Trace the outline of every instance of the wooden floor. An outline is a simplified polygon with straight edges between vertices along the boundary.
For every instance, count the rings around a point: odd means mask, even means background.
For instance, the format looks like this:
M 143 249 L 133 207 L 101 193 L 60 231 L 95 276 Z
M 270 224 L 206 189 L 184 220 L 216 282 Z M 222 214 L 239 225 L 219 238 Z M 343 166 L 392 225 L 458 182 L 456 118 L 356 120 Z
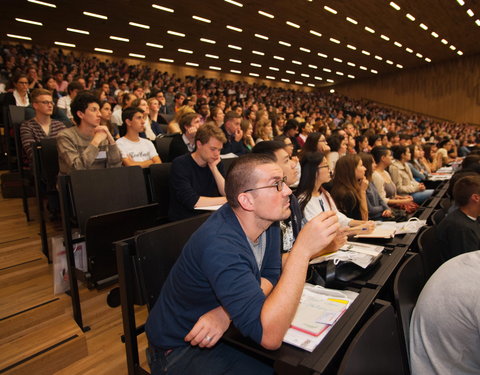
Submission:
M 96 291 L 80 286 L 80 291 L 84 325 L 89 326 L 91 330 L 82 334 L 71 317 L 70 298 L 64 294 L 53 296 L 52 265 L 48 263 L 41 250 L 37 210 L 34 197 L 29 200 L 33 220 L 27 223 L 22 208 L 21 199 L 5 199 L 0 196 L 0 354 L 0 374 L 6 367 L 22 363 L 18 368 L 9 369 L 5 374 L 14 374 L 27 373 L 31 374 L 50 373 L 66 375 L 107 374 L 118 375 L 127 374 L 125 350 L 120 338 L 123 331 L 120 307 L 111 308 L 105 303 L 108 290 Z M 31 367 L 27 372 L 29 358 L 28 353 L 40 352 L 47 342 L 52 342 L 72 333 L 86 339 L 87 353 L 77 355 L 66 350 L 61 362 L 54 372 L 43 369 L 48 358 L 30 363 Z M 140 355 L 144 369 L 148 369 L 145 360 L 146 339 L 144 334 L 139 337 Z M 49 236 L 61 234 L 61 224 L 48 223 Z M 146 309 L 140 306 L 136 312 L 137 322 L 144 323 L 146 316 Z M 31 306 L 42 306 L 37 310 Z

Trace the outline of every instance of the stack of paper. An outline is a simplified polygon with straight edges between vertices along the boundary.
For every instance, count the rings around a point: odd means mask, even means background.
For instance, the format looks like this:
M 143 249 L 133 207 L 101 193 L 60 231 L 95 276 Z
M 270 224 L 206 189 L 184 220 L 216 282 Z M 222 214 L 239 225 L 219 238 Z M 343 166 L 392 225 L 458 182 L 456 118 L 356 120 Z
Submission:
M 314 264 L 319 263 L 330 260 L 339 261 L 348 261 L 354 263 L 363 268 L 365 268 L 373 262 L 380 255 L 384 248 L 381 246 L 374 245 L 355 242 L 347 242 L 336 252 L 332 253 L 315 258 L 310 261 L 310 264 Z
M 311 352 L 323 339 L 336 322 L 359 294 L 358 293 L 324 288 L 320 286 L 316 286 L 309 284 L 305 284 L 301 299 L 291 326 L 287 331 L 283 341 Z

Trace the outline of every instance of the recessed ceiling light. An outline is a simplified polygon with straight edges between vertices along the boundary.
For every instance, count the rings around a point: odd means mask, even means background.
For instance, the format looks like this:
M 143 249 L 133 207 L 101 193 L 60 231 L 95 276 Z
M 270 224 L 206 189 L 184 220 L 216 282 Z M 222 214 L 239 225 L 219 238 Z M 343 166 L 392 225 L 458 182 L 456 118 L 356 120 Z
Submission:
M 354 50 L 358 49 L 354 46 L 349 44 L 348 44 L 347 43 L 347 48 Z
M 82 34 L 88 35 L 90 34 L 89 31 L 82 30 L 73 28 L 66 28 L 66 30 L 72 32 Z
M 223 0 L 226 2 L 239 7 L 243 7 L 243 4 L 233 0 Z
M 347 62 L 347 65 L 354 67 L 356 66 L 356 64 L 351 62 Z
M 138 23 L 134 22 L 129 22 L 129 25 L 140 28 L 146 29 L 150 29 L 150 26 L 148 25 Z
M 408 13 L 406 14 L 406 18 L 407 18 L 412 21 L 415 21 L 415 17 L 412 15 Z
M 301 81 L 295 81 L 295 84 L 302 85 L 303 85 L 303 82 Z
M 206 18 L 194 15 L 193 14 L 192 18 L 199 21 L 206 23 L 211 23 L 211 20 Z
M 317 55 L 324 58 L 328 58 L 328 55 L 324 54 L 319 52 L 318 54 L 317 52 Z
M 254 73 L 250 72 L 249 74 L 250 76 L 259 77 L 259 74 L 258 73 Z
M 214 70 L 219 70 L 217 71 L 221 70 L 221 68 L 216 66 L 209 66 L 209 69 Z
M 369 70 L 372 72 L 370 73 L 377 74 L 378 74 L 378 71 L 373 69 Z
M 309 64 L 308 67 L 314 69 L 318 69 L 318 66 L 311 64 Z
M 295 73 L 295 72 L 290 70 L 286 70 L 286 73 L 289 74 L 294 75 Z
M 273 76 L 268 75 L 268 76 L 265 77 L 268 79 L 275 80 L 275 77 Z
M 465 0 L 457 0 L 458 4 L 462 6 L 465 4 L 464 1 Z
M 256 67 L 262 67 L 262 65 L 257 63 L 250 63 L 251 66 Z
M 431 59 L 427 57 L 426 56 L 425 61 L 430 63 L 431 61 Z
M 289 47 L 291 47 L 291 44 L 287 42 L 281 41 L 279 41 L 279 44 Z
M 258 12 L 259 14 L 272 19 L 274 18 L 274 15 L 271 14 L 260 10 Z
M 319 80 L 323 80 L 323 78 L 318 76 L 315 76 L 314 79 Z
M 200 41 L 211 44 L 215 44 L 217 42 L 215 41 L 210 39 L 204 38 L 200 38 Z
M 145 58 L 145 55 L 133 53 L 129 53 L 129 56 L 139 58 L 143 58 L 141 59 Z
M 367 26 L 365 26 L 364 29 L 369 32 L 371 33 L 375 33 L 375 30 Z
M 187 36 L 183 33 L 178 32 L 170 30 L 168 30 L 167 33 L 171 35 L 182 37 L 183 37 Z
M 377 55 L 375 55 L 375 59 L 379 60 L 380 61 L 384 60 L 383 59 L 381 56 Z
M 159 58 L 159 61 L 171 63 L 175 62 L 174 61 L 173 59 L 163 58 Z
M 271 67 L 273 66 L 269 67 L 269 69 L 275 71 L 279 71 L 279 68 L 275 67 Z
M 288 79 L 282 78 L 281 81 L 289 83 L 291 81 Z
M 412 53 L 413 53 L 413 50 L 412 49 L 407 47 L 406 50 L 407 52 Z
M 70 47 L 75 48 L 76 46 L 76 45 L 71 43 L 61 42 L 55 41 L 54 44 L 57 45 L 68 47 Z
M 34 3 L 40 5 L 46 6 L 54 8 L 56 8 L 56 5 L 51 3 L 46 2 L 37 0 L 28 0 L 29 2 Z
M 292 63 L 298 65 L 302 65 L 302 62 L 296 60 L 292 60 Z
M 333 58 L 333 60 L 339 63 L 342 63 L 344 61 L 342 59 L 338 58 L 334 57 L 336 58 Z
M 390 65 L 393 65 L 394 64 L 393 61 L 389 60 L 386 60 L 386 63 Z
M 234 26 L 228 25 L 227 24 L 226 28 L 237 32 L 241 32 L 244 31 L 240 28 Z
M 428 31 L 428 26 L 426 26 L 426 25 L 422 23 L 418 26 L 421 28 L 426 31 L 427 29 Z
M 189 62 L 184 63 L 189 66 L 191 66 L 198 67 L 199 65 L 198 63 L 190 62 Z
M 387 36 L 382 34 L 380 37 L 385 40 L 388 41 L 391 39 Z
M 370 54 L 370 52 L 365 50 L 360 51 L 362 52 L 362 54 L 369 56 Z
M 107 20 L 108 18 L 108 17 L 103 15 L 90 12 L 84 11 L 83 13 L 84 15 L 96 18 Z
M 302 72 L 301 76 L 307 78 L 311 77 L 310 76 L 310 75 L 303 73 Z
M 331 69 L 327 68 L 323 68 L 322 70 L 326 72 L 331 72 Z
M 394 45 L 401 48 L 402 46 L 402 44 L 396 41 L 395 40 Z
M 446 39 L 442 39 L 441 42 L 442 43 L 446 45 L 448 44 L 448 41 Z
M 476 22 L 477 26 L 480 26 L 480 19 L 476 19 L 475 24 Z
M 449 49 L 450 48 L 452 50 L 456 50 L 456 47 L 454 45 L 450 45 Z
M 309 32 L 314 35 L 320 37 L 322 36 L 322 34 L 316 31 L 312 30 L 309 31 Z
M 281 61 L 283 61 L 286 59 L 284 57 L 278 56 L 274 55 L 276 56 L 273 56 L 273 58 Z
M 396 67 L 400 69 L 404 68 L 402 67 L 404 66 L 400 64 L 396 64 Z
M 311 50 L 303 47 L 301 47 L 298 49 L 304 52 L 309 53 L 311 52 Z
M 286 24 L 290 26 L 298 29 L 299 27 L 300 29 L 300 25 L 297 24 L 290 21 L 286 21 Z
M 340 41 L 334 38 L 329 38 L 330 41 L 337 44 L 340 44 Z
M 324 9 L 329 12 L 333 14 L 337 14 L 338 12 L 334 9 L 328 6 L 324 6 Z
M 344 76 L 344 73 L 340 71 L 336 71 L 336 74 L 340 76 Z
M 346 77 L 353 79 L 355 78 L 355 76 L 350 74 Z
M 229 71 L 232 73 L 241 74 L 241 71 L 232 69 L 232 70 Z
M 211 54 L 205 54 L 206 57 L 215 59 L 219 59 L 219 56 Z
M 390 6 L 398 11 L 399 10 L 401 9 L 400 6 L 393 2 L 390 2 Z
M 178 51 L 179 52 L 189 54 L 193 54 L 193 51 L 191 50 L 179 48 Z
M 162 6 L 156 4 L 152 4 L 152 8 L 153 7 L 157 9 L 171 13 L 174 13 L 174 10 L 170 8 Z M 173 60 L 172 61 L 173 63 Z
M 436 38 L 440 37 L 438 36 L 440 35 L 435 32 L 431 32 L 431 35 Z
M 255 37 L 266 40 L 268 40 L 270 39 L 266 36 L 261 34 L 254 34 Z
M 315 85 L 311 83 L 308 83 L 307 86 L 311 87 L 315 87 Z
M 233 59 L 229 59 L 230 62 L 237 63 L 242 63 L 242 61 L 241 60 Z
M 349 17 L 346 17 L 346 20 L 351 23 L 357 25 L 358 23 L 359 22 L 354 19 Z
M 265 54 L 265 53 L 260 51 L 254 50 L 252 50 L 252 53 L 257 55 L 264 56 Z
M 100 52 L 109 53 L 113 53 L 113 50 L 101 48 L 94 48 L 95 51 Z
M 158 44 L 154 43 L 147 42 L 146 45 L 151 47 L 158 48 L 163 48 L 163 45 Z
M 368 68 L 364 66 L 360 66 L 358 67 L 362 70 L 366 70 L 364 71 L 368 70 Z
M 30 20 L 19 18 L 15 18 L 16 21 L 20 22 L 34 25 L 42 26 L 44 25 L 40 22 Z
M 130 39 L 121 37 L 113 36 L 108 37 L 113 40 L 115 40 L 125 42 L 129 42 L 129 40 Z
M 463 56 L 463 53 L 460 49 L 459 51 L 458 49 L 457 54 L 461 56 L 462 54 Z
M 474 12 L 470 9 L 469 10 L 468 8 L 467 13 L 470 17 L 473 17 L 474 16 Z
M 334 83 L 334 80 L 330 79 L 327 79 L 327 82 L 332 83 Z M 331 93 L 335 92 L 335 90 L 331 89 L 333 90 L 330 90 Z
M 230 45 L 229 43 L 228 48 L 239 50 L 242 50 L 242 47 L 234 45 Z

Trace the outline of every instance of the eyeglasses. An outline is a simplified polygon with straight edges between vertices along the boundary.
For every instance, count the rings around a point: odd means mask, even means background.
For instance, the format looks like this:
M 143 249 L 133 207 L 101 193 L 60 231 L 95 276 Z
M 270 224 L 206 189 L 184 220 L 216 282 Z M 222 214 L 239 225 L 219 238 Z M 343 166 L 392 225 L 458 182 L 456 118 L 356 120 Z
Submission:
M 36 103 L 39 103 L 45 105 L 54 105 L 54 102 L 52 101 L 36 101 Z
M 283 188 L 284 184 L 286 184 L 287 177 L 285 176 L 280 180 L 271 185 L 267 186 L 260 187 L 248 189 L 244 191 L 244 193 L 256 190 L 275 187 L 279 193 L 280 192 L 284 189 Z
M 21 84 L 28 85 L 29 84 L 27 80 L 27 82 L 23 81 L 18 81 L 17 84 Z

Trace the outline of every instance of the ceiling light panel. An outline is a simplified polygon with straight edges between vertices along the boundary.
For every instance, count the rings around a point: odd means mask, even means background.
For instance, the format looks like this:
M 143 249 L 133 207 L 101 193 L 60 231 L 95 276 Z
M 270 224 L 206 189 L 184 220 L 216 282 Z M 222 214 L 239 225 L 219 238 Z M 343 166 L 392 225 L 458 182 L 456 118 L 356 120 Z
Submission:
M 67 31 L 81 34 L 88 35 L 90 34 L 90 32 L 85 30 L 78 29 L 72 28 L 66 28 Z
M 42 5 L 47 7 L 56 8 L 56 5 L 51 3 L 46 2 L 38 0 L 29 0 L 27 1 L 38 5 Z
M 19 18 L 15 18 L 16 21 L 29 24 L 40 26 L 43 26 L 42 22 L 35 21 L 26 19 Z
M 266 17 L 273 19 L 274 17 L 275 16 L 267 12 L 260 10 L 259 9 L 258 14 L 259 14 Z
M 183 37 L 187 36 L 183 33 L 171 30 L 168 30 L 167 33 L 171 35 L 182 37 Z
M 216 41 L 210 39 L 204 38 L 200 38 L 200 41 L 205 42 L 203 43 L 216 44 Z
M 239 2 L 232 0 L 223 0 L 228 3 L 239 7 L 243 7 L 243 4 Z
M 107 20 L 108 18 L 107 16 L 99 14 L 86 11 L 84 11 L 83 14 L 90 17 L 102 19 Z
M 194 15 L 193 14 L 192 18 L 198 21 L 206 23 L 210 23 L 213 22 L 209 19 L 202 17 Z
M 75 44 L 71 43 L 55 41 L 54 44 L 57 45 L 68 47 L 75 48 L 76 46 Z
M 157 9 L 160 10 L 171 13 L 174 13 L 174 10 L 171 8 L 166 7 L 155 4 L 152 4 L 152 7 Z
M 234 26 L 228 25 L 227 25 L 226 28 L 237 32 L 241 32 L 244 30 L 242 29 Z
M 146 29 L 150 29 L 150 26 L 148 25 L 142 24 L 135 22 L 129 22 L 129 25 L 140 28 Z

